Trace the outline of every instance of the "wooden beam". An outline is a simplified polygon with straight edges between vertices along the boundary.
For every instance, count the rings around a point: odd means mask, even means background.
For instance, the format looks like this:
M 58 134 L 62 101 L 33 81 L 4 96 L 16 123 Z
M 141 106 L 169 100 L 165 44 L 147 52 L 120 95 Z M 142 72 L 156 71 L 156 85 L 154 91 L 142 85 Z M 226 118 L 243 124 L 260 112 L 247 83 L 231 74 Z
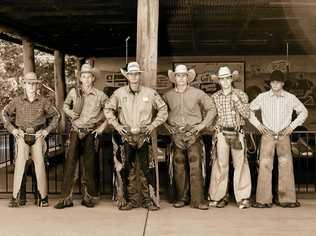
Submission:
M 34 51 L 32 42 L 27 39 L 22 39 L 23 51 L 23 58 L 24 66 L 23 70 L 24 74 L 28 72 L 35 72 L 35 68 Z
M 65 58 L 64 60 L 65 55 L 61 51 L 55 50 L 54 53 L 54 74 L 55 94 L 55 104 L 61 115 L 61 119 L 59 123 L 58 132 L 60 133 L 64 133 L 65 131 L 65 115 L 63 111 L 63 105 L 65 97 L 66 92 L 65 73 Z
M 137 42 L 136 59 L 140 66 L 145 72 L 143 74 L 143 85 L 156 89 L 157 85 L 157 68 L 158 46 L 158 30 L 159 4 L 159 0 L 138 0 L 137 17 Z M 151 133 L 152 147 L 152 154 L 154 158 L 155 162 L 156 176 L 156 183 L 157 189 L 156 193 L 157 201 L 155 202 L 159 208 L 159 185 L 158 156 L 157 137 L 157 133 L 156 129 Z
M 143 81 L 144 85 L 149 87 L 156 88 L 157 82 L 157 67 L 158 45 L 158 26 L 159 4 L 159 0 L 138 0 L 137 26 L 137 50 L 136 55 L 137 61 L 145 72 L 143 74 Z

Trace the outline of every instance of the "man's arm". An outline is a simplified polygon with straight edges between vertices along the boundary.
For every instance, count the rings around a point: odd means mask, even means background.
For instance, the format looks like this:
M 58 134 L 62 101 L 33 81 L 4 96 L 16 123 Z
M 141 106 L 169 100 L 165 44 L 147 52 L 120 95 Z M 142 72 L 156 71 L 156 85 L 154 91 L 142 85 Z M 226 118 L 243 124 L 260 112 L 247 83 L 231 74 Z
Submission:
M 91 133 L 95 133 L 96 136 L 103 133 L 106 128 L 108 125 L 108 121 L 105 117 L 104 115 L 104 120 L 101 125 L 100 125 Z M 101 112 L 105 113 L 104 112 L 104 108 L 106 103 L 108 99 L 108 96 L 103 93 L 102 92 L 100 100 L 101 108 Z
M 233 92 L 232 98 L 235 104 L 236 108 L 239 113 L 243 118 L 248 119 L 250 114 L 250 111 L 248 102 L 248 98 L 247 94 L 241 91 L 238 90 Z
M 155 90 L 153 96 L 154 96 L 153 100 L 154 106 L 157 111 L 157 114 L 154 120 L 151 124 L 152 127 L 155 128 L 162 124 L 167 120 L 168 116 L 168 109 L 167 105 L 161 97 Z
M 11 117 L 15 116 L 16 108 L 16 99 L 14 98 L 6 105 L 2 111 L 1 116 L 2 120 L 4 124 L 4 127 L 11 133 L 17 128 L 12 124 L 11 119 Z
M 64 102 L 63 109 L 63 110 L 67 116 L 68 116 L 72 119 L 75 119 L 79 117 L 79 114 L 76 113 L 72 110 L 74 109 L 70 109 L 71 105 L 72 107 L 74 102 L 74 98 L 76 94 L 76 92 L 74 88 L 70 90 Z
M 215 103 L 212 97 L 208 96 L 204 91 L 201 99 L 201 103 L 203 107 L 206 112 L 206 115 L 201 123 L 203 126 L 204 127 L 208 126 L 212 123 L 215 118 L 217 114 L 217 110 L 215 104 Z
M 261 95 L 259 94 L 250 104 L 250 113 L 249 122 L 257 128 L 261 125 L 261 123 L 257 118 L 255 114 L 255 111 L 257 111 L 261 109 Z
M 295 120 L 291 122 L 290 126 L 293 130 L 298 126 L 302 125 L 306 119 L 308 115 L 308 111 L 301 101 L 297 98 L 298 97 L 293 96 L 293 108 L 296 112 L 298 116 L 297 116 Z
M 55 107 L 49 99 L 46 99 L 45 103 L 44 108 L 47 118 L 51 119 L 48 126 L 44 129 L 48 132 L 46 133 L 49 133 L 54 129 L 56 128 L 60 119 L 60 114 L 56 107 Z

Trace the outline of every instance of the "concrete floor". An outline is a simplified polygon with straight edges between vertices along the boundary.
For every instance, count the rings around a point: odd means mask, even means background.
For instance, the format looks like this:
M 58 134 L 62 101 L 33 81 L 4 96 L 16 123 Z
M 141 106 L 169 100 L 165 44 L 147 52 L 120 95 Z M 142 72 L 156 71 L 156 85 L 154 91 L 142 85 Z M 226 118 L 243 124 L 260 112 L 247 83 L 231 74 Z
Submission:
M 88 209 L 80 205 L 80 201 L 75 199 L 75 207 L 62 210 L 57 210 L 51 207 L 47 208 L 39 208 L 33 205 L 31 201 L 24 207 L 16 209 L 7 208 L 8 199 L 0 199 L 0 236 L 12 236 L 63 235 L 67 236 L 74 235 L 84 236 L 95 235 L 105 235 L 114 236 L 118 235 L 137 236 L 145 235 L 152 236 L 160 235 L 167 236 L 179 235 L 183 236 L 192 235 L 196 236 L 201 235 L 223 236 L 244 235 L 250 236 L 259 235 L 269 236 L 294 235 L 299 235 L 303 236 L 316 235 L 316 200 L 306 199 L 301 201 L 303 207 L 295 209 L 284 209 L 277 207 L 270 209 L 256 209 L 240 210 L 232 203 L 224 209 L 215 209 L 213 208 L 208 211 L 202 211 L 186 207 L 182 209 L 175 209 L 166 202 L 161 203 L 162 210 L 155 212 L 149 212 L 148 218 L 146 224 L 147 211 L 143 209 L 137 209 L 127 212 L 119 211 L 111 200 L 103 200 L 94 208 Z M 51 206 L 57 201 L 53 198 L 50 202 Z

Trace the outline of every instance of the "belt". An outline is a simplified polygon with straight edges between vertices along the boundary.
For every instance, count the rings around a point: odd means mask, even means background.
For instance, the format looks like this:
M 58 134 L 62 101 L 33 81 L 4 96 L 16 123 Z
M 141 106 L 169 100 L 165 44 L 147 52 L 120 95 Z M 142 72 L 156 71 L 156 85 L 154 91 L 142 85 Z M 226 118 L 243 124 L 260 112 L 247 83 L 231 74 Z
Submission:
M 34 134 L 39 130 L 43 129 L 44 127 L 44 125 L 39 125 L 37 126 L 25 128 L 23 127 L 20 128 L 22 129 L 24 133 L 29 134 Z

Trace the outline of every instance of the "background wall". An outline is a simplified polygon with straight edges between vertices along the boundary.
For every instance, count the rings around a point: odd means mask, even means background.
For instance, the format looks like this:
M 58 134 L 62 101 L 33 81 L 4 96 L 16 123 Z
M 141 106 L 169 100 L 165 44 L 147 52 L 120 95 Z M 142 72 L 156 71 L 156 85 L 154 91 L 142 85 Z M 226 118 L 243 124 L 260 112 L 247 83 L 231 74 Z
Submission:
M 210 63 L 209 72 L 206 68 L 201 71 L 197 71 L 198 76 L 202 76 L 207 77 L 216 72 L 216 66 L 226 62 L 244 62 L 244 87 L 251 101 L 259 93 L 270 88 L 267 81 L 272 70 L 277 69 L 282 69 L 285 73 L 287 63 L 286 56 L 281 56 L 221 56 L 185 57 L 160 57 L 158 60 L 158 90 L 161 94 L 173 87 L 167 77 L 167 70 L 173 68 L 174 63 L 187 63 L 194 67 L 194 63 Z M 289 65 L 289 77 L 286 83 L 286 89 L 297 96 L 305 105 L 309 111 L 309 116 L 304 125 L 310 130 L 316 130 L 316 55 L 290 55 L 288 59 Z M 95 58 L 95 67 L 99 69 L 101 73 L 96 82 L 96 85 L 100 90 L 107 86 L 119 87 L 126 84 L 126 80 L 120 73 L 120 68 L 125 66 L 125 58 Z M 129 61 L 136 60 L 133 58 L 129 58 Z

